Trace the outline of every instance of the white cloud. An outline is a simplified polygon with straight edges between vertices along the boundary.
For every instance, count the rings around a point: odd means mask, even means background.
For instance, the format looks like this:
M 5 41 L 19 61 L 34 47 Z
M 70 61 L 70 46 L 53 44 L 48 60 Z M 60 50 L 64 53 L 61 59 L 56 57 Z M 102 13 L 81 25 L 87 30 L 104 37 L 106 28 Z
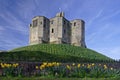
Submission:
M 27 27 L 29 27 L 24 24 L 26 23 L 24 23 L 20 20 L 16 17 L 18 16 L 15 16 L 10 12 L 7 11 L 7 13 L 1 14 L 0 13 L 0 17 L 4 20 L 6 20 L 4 21 L 10 25 L 4 27 L 9 28 L 15 30 L 16 30 L 22 34 L 25 34 L 25 36 L 28 29 Z
M 120 14 L 120 10 L 116 11 L 111 11 L 113 12 L 106 14 L 108 15 L 104 15 L 101 19 L 101 21 L 104 21 L 105 20 L 113 17 Z
M 92 24 L 91 23 L 95 22 L 95 20 L 98 20 L 101 16 L 103 12 L 103 9 L 102 9 L 99 11 L 98 12 L 94 17 L 91 17 L 93 18 L 89 20 L 87 24 L 88 26 Z
M 30 0 L 26 0 L 22 1 L 22 0 L 18 2 L 17 5 L 17 10 L 16 10 L 21 17 L 25 19 L 29 19 L 27 18 L 29 17 L 34 14 L 35 14 L 35 10 L 37 10 L 37 6 L 38 2 L 37 4 L 36 0 L 32 0 L 28 1 Z M 38 7 L 39 7 L 39 6 L 38 5 Z

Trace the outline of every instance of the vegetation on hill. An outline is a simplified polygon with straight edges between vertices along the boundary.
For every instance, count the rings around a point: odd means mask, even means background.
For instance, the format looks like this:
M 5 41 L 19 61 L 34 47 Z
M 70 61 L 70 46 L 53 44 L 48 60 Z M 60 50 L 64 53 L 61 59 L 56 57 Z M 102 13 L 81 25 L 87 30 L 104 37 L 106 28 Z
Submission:
M 0 59 L 3 61 L 37 61 L 41 62 L 39 61 L 43 62 L 45 61 L 52 62 L 50 61 L 65 62 L 103 62 L 112 61 L 112 59 L 105 56 L 99 53 L 92 50 L 86 48 L 78 47 L 70 45 L 62 44 L 37 44 L 39 45 L 24 46 L 26 47 L 17 48 L 10 51 L 9 52 L 1 53 Z

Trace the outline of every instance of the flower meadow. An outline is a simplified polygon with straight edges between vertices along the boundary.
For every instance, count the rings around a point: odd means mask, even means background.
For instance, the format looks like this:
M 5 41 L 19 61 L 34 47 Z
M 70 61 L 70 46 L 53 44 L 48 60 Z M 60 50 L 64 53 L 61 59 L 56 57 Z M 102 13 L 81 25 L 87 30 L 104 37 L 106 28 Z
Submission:
M 65 77 L 70 78 L 83 78 L 87 77 L 92 78 L 108 78 L 119 77 L 120 75 L 120 69 L 117 69 L 113 67 L 106 64 L 100 63 L 68 63 L 52 62 L 44 62 L 40 63 L 0 63 L 0 76 L 11 76 L 13 77 L 20 76 L 18 77 L 22 76 L 20 77 L 29 76 L 33 76 L 44 77 L 42 76 L 48 77 L 65 78 Z

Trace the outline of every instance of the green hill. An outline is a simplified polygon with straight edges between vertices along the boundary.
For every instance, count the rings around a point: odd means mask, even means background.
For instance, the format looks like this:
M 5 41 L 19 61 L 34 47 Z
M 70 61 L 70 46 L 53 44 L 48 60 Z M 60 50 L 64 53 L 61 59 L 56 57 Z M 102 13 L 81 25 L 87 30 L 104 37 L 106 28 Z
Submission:
M 111 61 L 113 60 L 99 53 L 92 50 L 86 48 L 78 47 L 70 45 L 62 44 L 37 44 L 39 45 L 35 45 L 27 46 L 23 47 L 14 49 L 6 53 L 1 53 L 0 56 L 1 54 L 0 59 L 3 61 L 40 61 L 38 62 L 43 61 L 41 62 L 45 61 L 52 62 L 50 61 L 66 62 L 98 62 L 107 61 Z

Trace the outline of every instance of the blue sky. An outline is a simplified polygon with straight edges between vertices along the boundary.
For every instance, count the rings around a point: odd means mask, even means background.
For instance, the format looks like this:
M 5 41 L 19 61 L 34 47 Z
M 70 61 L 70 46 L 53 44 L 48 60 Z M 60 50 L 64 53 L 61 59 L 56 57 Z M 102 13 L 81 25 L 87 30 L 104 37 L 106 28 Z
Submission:
M 43 15 L 49 18 L 54 17 L 56 13 L 60 11 L 59 8 L 60 10 L 65 12 L 65 16 L 68 20 L 79 19 L 83 19 L 86 23 L 85 27 L 86 29 L 86 41 L 87 47 L 103 54 L 114 59 L 120 59 L 120 0 L 0 0 L 0 50 L 10 50 L 14 48 L 28 45 L 29 37 L 29 24 L 30 24 L 33 17 L 39 15 Z

